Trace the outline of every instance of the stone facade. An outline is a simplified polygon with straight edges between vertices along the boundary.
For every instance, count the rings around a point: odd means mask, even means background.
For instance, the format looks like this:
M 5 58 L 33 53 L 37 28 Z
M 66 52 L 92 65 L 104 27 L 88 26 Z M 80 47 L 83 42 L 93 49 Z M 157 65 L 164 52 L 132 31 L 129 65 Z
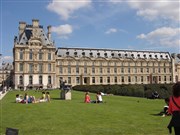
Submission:
M 107 84 L 142 84 L 165 83 L 171 83 L 176 81 L 180 79 L 180 66 L 172 56 L 167 52 L 146 51 L 126 50 L 103 49 L 87 48 L 65 48 L 61 47 L 56 49 L 51 39 L 51 26 L 48 26 L 48 30 L 47 35 L 40 24 L 39 26 L 39 20 L 32 20 L 32 25 L 28 25 L 24 22 L 19 22 L 19 36 L 14 38 L 14 83 L 15 89 L 22 88 L 37 88 L 41 87 L 44 88 L 59 88 L 61 82 L 65 80 L 68 85 L 78 85 Z

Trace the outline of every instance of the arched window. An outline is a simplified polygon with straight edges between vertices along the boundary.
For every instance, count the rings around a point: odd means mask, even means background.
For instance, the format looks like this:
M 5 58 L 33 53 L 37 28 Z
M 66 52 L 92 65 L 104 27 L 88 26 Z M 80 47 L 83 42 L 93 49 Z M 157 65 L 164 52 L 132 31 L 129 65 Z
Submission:
M 51 84 L 51 76 L 48 76 L 48 84 Z
M 20 76 L 19 79 L 19 84 L 23 85 L 23 76 Z
M 33 78 L 31 74 L 29 77 L 29 84 L 33 84 Z
M 42 84 L 43 80 L 42 76 L 40 74 L 39 79 L 39 84 Z

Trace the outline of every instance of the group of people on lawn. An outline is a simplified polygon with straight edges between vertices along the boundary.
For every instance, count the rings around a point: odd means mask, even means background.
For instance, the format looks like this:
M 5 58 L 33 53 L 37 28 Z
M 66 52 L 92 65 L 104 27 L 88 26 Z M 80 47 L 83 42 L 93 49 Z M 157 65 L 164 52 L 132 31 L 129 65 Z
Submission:
M 29 96 L 26 92 L 24 96 L 24 97 L 21 95 L 17 94 L 16 97 L 15 102 L 18 103 L 27 103 L 25 104 L 32 103 L 37 103 L 46 102 L 50 102 L 51 98 L 50 100 L 50 93 L 48 92 L 42 92 L 42 97 L 38 99 L 35 98 L 35 96 Z
M 103 103 L 102 95 L 107 95 L 101 92 L 97 92 L 96 96 L 96 100 L 91 100 L 89 93 L 90 92 L 86 92 L 85 95 L 85 97 L 84 102 L 87 103 Z

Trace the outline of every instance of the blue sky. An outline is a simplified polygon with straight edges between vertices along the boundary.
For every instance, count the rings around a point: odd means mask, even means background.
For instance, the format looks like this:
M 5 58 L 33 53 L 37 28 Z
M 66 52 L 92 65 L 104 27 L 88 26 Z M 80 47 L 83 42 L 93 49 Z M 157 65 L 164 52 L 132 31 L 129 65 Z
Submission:
M 144 50 L 163 51 L 173 53 L 180 53 L 180 0 L 105 0 L 42 0 L 0 0 L 0 42 L 1 48 L 0 52 L 2 56 L 3 61 L 12 61 L 13 51 L 13 37 L 18 35 L 19 22 L 23 21 L 28 24 L 32 24 L 32 19 L 39 19 L 40 25 L 44 25 L 44 29 L 47 33 L 47 25 L 52 25 L 52 38 L 55 42 L 56 47 L 74 47 L 97 48 L 103 48 L 137 50 Z

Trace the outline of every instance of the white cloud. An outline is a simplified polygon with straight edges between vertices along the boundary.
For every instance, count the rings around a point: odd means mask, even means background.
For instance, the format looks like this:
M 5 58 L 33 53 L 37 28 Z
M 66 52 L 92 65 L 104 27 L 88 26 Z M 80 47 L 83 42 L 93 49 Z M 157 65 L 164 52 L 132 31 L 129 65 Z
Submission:
M 152 44 L 156 44 L 156 45 L 158 44 L 164 46 L 175 47 L 179 46 L 180 42 L 179 38 L 180 32 L 180 28 L 163 27 L 162 27 L 160 28 L 159 28 L 146 34 L 144 34 L 144 33 L 137 36 L 138 39 L 142 39 L 146 40 Z
M 157 19 L 161 18 L 166 19 L 174 20 L 176 21 L 180 21 L 180 17 L 179 10 L 180 10 L 179 3 L 178 1 L 166 0 L 147 1 L 146 2 L 144 1 L 139 0 L 133 1 L 135 0 L 131 0 L 127 2 L 130 7 L 137 10 L 136 14 L 146 19 L 151 21 Z
M 105 33 L 106 34 L 116 33 L 118 30 L 114 28 L 112 28 L 108 29 Z
M 2 59 L 2 61 L 6 62 L 10 62 L 14 59 L 13 58 L 12 56 L 3 56 Z
M 56 1 L 58 0 L 52 0 L 51 4 L 50 2 L 49 5 L 47 7 L 49 10 L 54 12 L 61 16 L 61 19 L 66 20 L 68 20 L 74 12 L 82 8 L 89 7 L 91 4 L 91 0 L 87 0 L 73 1 L 66 1 L 62 0 Z
M 68 37 L 73 31 L 73 29 L 71 25 L 67 24 L 63 25 L 61 25 L 56 27 L 52 27 L 52 32 L 53 32 L 57 33 L 60 38 L 68 38 Z

